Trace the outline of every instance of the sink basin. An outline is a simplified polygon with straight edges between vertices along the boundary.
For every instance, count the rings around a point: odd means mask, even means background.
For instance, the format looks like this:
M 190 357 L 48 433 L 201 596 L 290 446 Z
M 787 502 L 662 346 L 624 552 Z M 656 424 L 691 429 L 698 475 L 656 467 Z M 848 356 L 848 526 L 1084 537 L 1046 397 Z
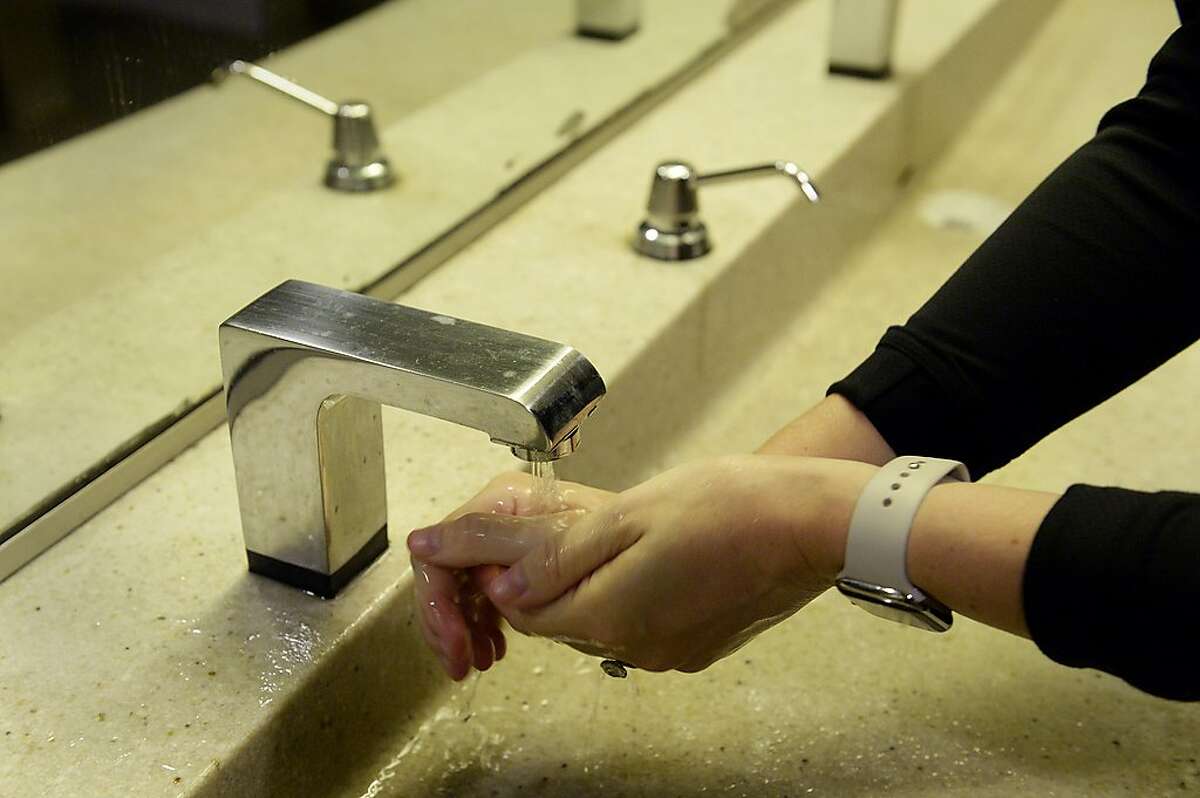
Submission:
M 1059 796 L 1171 792 L 1199 781 L 1200 708 L 1157 701 L 1105 675 L 1054 666 L 1030 643 L 962 619 L 941 638 L 878 621 L 831 594 L 703 673 L 602 675 L 598 661 L 542 640 L 514 636 L 508 657 L 485 675 L 456 685 L 441 675 L 417 631 L 402 538 L 406 530 L 442 517 L 513 459 L 478 432 L 396 411 L 383 413 L 392 548 L 332 601 L 321 601 L 246 573 L 227 436 L 211 435 L 6 582 L 0 594 L 0 637 L 23 645 L 0 649 L 0 790 L 28 782 L 58 795 L 455 796 L 868 795 Z M 558 465 L 563 477 L 620 489 L 683 460 L 753 448 L 869 353 L 884 328 L 909 314 L 987 234 L 990 226 L 1092 130 L 1105 107 L 1136 88 L 1148 58 L 1171 25 L 1169 7 L 1132 14 L 1120 3 L 1066 0 L 1036 34 L 1051 6 L 1038 0 L 923 0 L 937 26 L 901 22 L 894 81 L 874 84 L 824 76 L 818 52 L 796 49 L 796 30 L 825 30 L 827 4 L 801 3 L 728 59 L 633 126 L 404 296 L 402 302 L 571 344 L 587 354 L 610 385 L 607 399 L 583 431 L 583 447 Z M 1195 457 L 1177 444 L 1193 425 L 1200 362 L 1188 353 L 988 479 L 1055 491 L 1077 481 L 1200 489 L 1175 475 L 1200 474 Z M 762 158 L 793 157 L 811 171 L 825 198 L 812 209 L 786 184 L 730 186 L 703 198 L 715 250 L 685 266 L 642 260 L 620 239 L 636 221 L 652 164 L 677 154 L 716 167 Z M 765 110 L 751 91 L 787 63 L 794 102 Z M 708 100 L 721 110 L 701 136 L 682 134 Z M 1139 461 L 1135 475 L 1107 455 L 1110 450 Z M 982 106 L 974 100 L 1013 63 Z
M 1194 741 L 1200 738 L 1200 711 L 1146 697 L 1107 675 L 1058 667 L 1027 642 L 963 619 L 944 638 L 877 621 L 831 593 L 709 670 L 693 675 L 632 672 L 624 681 L 604 676 L 597 660 L 544 640 L 510 636 L 510 655 L 487 673 L 454 685 L 441 676 L 419 642 L 406 580 L 377 609 L 387 620 L 337 652 L 337 665 L 323 670 L 317 704 L 291 709 L 235 771 L 259 774 L 261 789 L 281 795 L 318 784 L 330 795 L 589 796 L 874 794 L 1004 796 L 1019 794 L 1087 795 L 1172 789 L 1199 779 Z M 764 229 L 611 383 L 608 405 L 589 425 L 586 446 L 558 466 L 565 477 L 621 488 L 686 459 L 751 449 L 821 394 L 871 348 L 882 330 L 918 306 L 1039 179 L 1084 136 L 1112 98 L 1104 78 L 1066 98 L 1042 80 L 1047 70 L 1059 69 L 1106 24 L 1079 31 L 1067 3 L 937 163 L 897 193 L 875 187 L 875 212 L 847 213 L 824 228 L 797 204 Z M 1182 434 L 1186 410 L 1126 424 L 1158 384 L 1198 382 L 1200 353 L 1073 426 L 991 480 L 1059 491 L 1073 480 L 1119 481 L 1122 472 L 1097 466 L 1087 441 L 1130 429 L 1123 451 L 1145 451 L 1143 439 Z M 862 172 L 845 164 L 821 175 L 832 205 L 851 191 Z M 1060 110 L 1054 121 L 1014 114 L 1014 104 L 1053 101 Z M 1166 482 L 1178 464 L 1145 461 L 1147 483 Z

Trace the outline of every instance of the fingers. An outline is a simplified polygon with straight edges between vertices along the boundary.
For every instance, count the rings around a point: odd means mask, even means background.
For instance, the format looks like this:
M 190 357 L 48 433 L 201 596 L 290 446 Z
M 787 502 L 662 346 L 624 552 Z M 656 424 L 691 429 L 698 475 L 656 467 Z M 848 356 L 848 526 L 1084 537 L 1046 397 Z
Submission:
M 503 634 L 499 627 L 500 616 L 483 593 L 482 586 L 495 578 L 498 572 L 496 567 L 477 569 L 479 576 L 472 577 L 453 566 L 449 567 L 414 557 L 412 561 L 415 580 L 415 593 L 423 636 L 434 652 L 438 654 L 445 671 L 456 680 L 464 678 L 473 666 L 483 672 L 505 655 L 506 645 Z M 506 516 L 479 516 L 483 518 L 516 520 Z
M 495 513 L 505 515 L 519 515 L 521 510 L 528 510 L 527 502 L 522 502 L 521 497 L 532 493 L 532 476 L 521 472 L 509 472 L 497 476 L 481 491 L 448 515 L 444 520 L 449 521 L 472 513 Z
M 444 668 L 451 677 L 457 679 L 463 678 L 469 670 L 470 631 L 459 605 L 459 581 L 455 574 L 448 570 L 414 560 L 413 567 L 415 582 L 414 590 L 422 634 L 441 660 Z
M 560 532 L 535 523 L 539 519 L 528 519 L 527 535 L 523 540 L 529 547 L 528 552 L 487 585 L 484 592 L 503 609 L 529 609 L 546 605 L 558 599 L 634 543 L 640 535 L 633 526 L 623 523 L 623 514 L 608 511 L 576 515 L 575 522 Z
M 513 629 L 521 633 L 550 639 L 588 655 L 603 658 L 612 658 L 629 661 L 630 657 L 612 637 L 613 619 L 605 617 L 604 608 L 597 609 L 591 601 L 580 599 L 580 591 L 572 591 L 546 606 L 528 610 L 505 608 L 503 612 Z
M 557 483 L 554 491 L 551 495 L 552 499 L 557 502 L 557 506 L 548 508 L 546 512 L 551 512 L 567 510 L 576 510 L 593 511 L 611 501 L 616 494 L 609 491 L 577 483 L 561 481 Z
M 498 565 L 490 564 L 471 568 L 468 572 L 472 585 L 481 593 L 486 595 L 492 582 L 502 574 L 507 568 Z
M 497 611 L 496 616 L 497 616 L 496 625 L 489 630 L 489 634 L 491 638 L 495 655 L 495 661 L 498 662 L 504 658 L 507 652 L 507 645 L 505 636 L 499 625 L 500 614 Z
M 415 592 L 419 628 L 427 644 L 438 656 L 445 671 L 456 680 L 464 678 L 472 666 L 481 671 L 486 670 L 505 656 L 507 648 L 504 635 L 500 628 L 501 616 L 483 592 L 482 586 L 495 578 L 500 568 L 492 566 L 479 569 L 467 579 L 451 570 L 414 560 Z
M 561 535 L 579 516 L 608 502 L 613 493 L 563 481 L 549 495 L 536 490 L 533 476 L 518 472 L 498 476 L 482 491 L 450 515 L 448 521 L 413 533 L 410 538 L 420 630 L 427 643 L 439 656 L 447 673 L 456 680 L 466 677 L 472 666 L 484 671 L 506 654 L 507 644 L 501 625 L 501 615 L 490 598 L 489 589 L 500 581 L 507 567 L 541 549 L 549 552 L 555 548 L 547 539 Z M 553 580 L 534 578 L 537 589 L 529 595 L 551 597 L 555 585 L 567 590 L 571 584 L 558 572 Z M 553 564 L 558 559 L 550 553 L 541 560 Z M 586 576 L 586 570 L 579 565 L 570 572 Z
M 497 576 L 489 577 L 485 592 L 494 602 L 519 608 L 528 608 L 552 601 L 606 562 L 628 544 L 619 524 L 603 523 L 605 516 L 575 511 L 526 518 L 506 516 L 471 514 L 447 523 L 415 531 L 409 536 L 408 545 L 415 559 L 445 568 L 471 568 L 485 564 L 514 566 Z
M 561 534 L 582 511 L 574 511 L 547 516 L 521 517 L 497 515 L 470 514 L 449 522 L 414 531 L 408 538 L 408 547 L 415 558 L 446 568 L 471 568 L 482 565 L 510 565 L 526 555 L 547 538 Z
M 554 492 L 546 493 L 535 490 L 536 480 L 532 475 L 522 472 L 508 472 L 495 477 L 483 490 L 447 516 L 446 521 L 474 513 L 516 516 L 525 516 L 545 514 L 563 510 L 594 509 L 612 496 L 610 492 L 584 485 L 568 482 L 556 482 Z
M 473 592 L 464 599 L 465 603 L 464 610 L 470 635 L 471 664 L 479 671 L 487 671 L 496 660 L 490 627 L 495 625 L 495 618 L 489 612 L 490 602 L 482 595 Z
M 492 644 L 493 661 L 499 662 L 509 650 L 504 638 L 504 633 L 500 628 L 500 614 L 495 605 L 485 596 L 481 596 L 481 609 L 482 619 L 480 625 L 481 632 L 486 635 Z

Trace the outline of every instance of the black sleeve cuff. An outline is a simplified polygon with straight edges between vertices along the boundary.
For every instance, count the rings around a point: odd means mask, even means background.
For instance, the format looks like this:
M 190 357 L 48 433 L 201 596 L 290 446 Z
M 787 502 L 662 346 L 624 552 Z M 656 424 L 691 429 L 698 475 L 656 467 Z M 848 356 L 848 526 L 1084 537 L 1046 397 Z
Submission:
M 903 326 L 889 329 L 869 359 L 832 389 L 859 407 L 896 451 L 953 458 L 966 463 L 975 479 L 1003 465 L 1054 430 L 1112 396 L 1200 338 L 1200 317 L 1195 308 L 1200 282 L 1196 253 L 1200 246 L 1200 29 L 1189 23 L 1175 32 L 1152 61 L 1147 82 L 1139 95 L 1106 113 L 1100 132 L 1050 175 Z
M 1023 589 L 1024 611 L 1031 636 L 1043 653 L 1064 666 L 1096 668 L 1118 676 L 1139 689 L 1167 699 L 1200 701 L 1200 518 L 1200 496 L 1175 492 L 1145 493 L 1130 490 L 1077 485 L 1070 488 L 1050 511 L 1035 537 L 1025 571 Z
M 979 436 L 980 424 L 974 423 L 967 404 L 955 399 L 969 395 L 969 388 L 964 385 L 958 390 L 947 390 L 946 383 L 953 378 L 943 373 L 946 365 L 936 363 L 937 354 L 921 345 L 904 327 L 892 327 L 886 333 L 874 352 L 849 375 L 831 386 L 826 393 L 842 395 L 863 413 L 895 452 L 945 458 L 964 462 L 974 481 L 1008 461 L 997 456 L 994 445 Z

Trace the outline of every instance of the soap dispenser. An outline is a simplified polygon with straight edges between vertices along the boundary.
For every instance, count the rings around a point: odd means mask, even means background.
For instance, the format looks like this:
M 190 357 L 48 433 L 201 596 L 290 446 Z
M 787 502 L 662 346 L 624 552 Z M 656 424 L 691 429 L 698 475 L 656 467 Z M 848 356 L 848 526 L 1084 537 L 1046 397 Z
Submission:
M 576 0 L 577 23 L 576 32 L 579 36 L 614 41 L 622 40 L 636 32 L 640 24 L 641 10 L 641 0 Z
M 898 0 L 834 0 L 830 41 L 829 72 L 865 78 L 880 79 L 888 77 L 891 71 L 891 54 Z

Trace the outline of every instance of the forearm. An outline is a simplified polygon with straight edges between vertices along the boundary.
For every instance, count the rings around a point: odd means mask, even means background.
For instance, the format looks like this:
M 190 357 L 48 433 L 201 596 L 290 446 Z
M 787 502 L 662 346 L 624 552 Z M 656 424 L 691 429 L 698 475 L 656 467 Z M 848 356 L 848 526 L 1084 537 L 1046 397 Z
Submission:
M 942 484 L 933 489 L 922 504 L 911 531 L 908 552 L 908 571 L 913 582 L 958 612 L 990 625 L 1028 638 L 1022 600 L 1022 583 L 1026 560 L 1040 524 L 1059 496 L 1053 494 L 976 484 Z M 842 396 L 834 393 L 774 434 L 757 453 L 852 460 L 878 467 L 896 456 L 868 418 Z M 831 532 L 822 538 L 827 549 L 818 556 L 831 573 L 841 569 L 849 518 L 869 470 L 842 467 L 828 485 L 838 497 L 826 505 L 824 519 Z
M 920 507 L 910 532 L 907 561 L 908 574 L 912 582 L 956 611 L 994 627 L 1028 638 L 1022 596 L 1024 571 L 1032 543 L 1047 513 L 1060 497 L 1055 494 L 987 485 L 946 483 L 932 489 Z
M 922 503 L 911 528 L 907 552 L 907 572 L 913 583 L 957 612 L 994 627 L 1028 637 L 1022 598 L 1024 572 L 1032 543 L 1045 516 L 1060 497 L 1054 494 L 970 483 L 944 483 L 933 488 Z M 820 517 L 814 522 L 811 516 L 793 515 L 793 536 L 801 541 L 802 557 L 831 583 L 843 566 L 848 528 L 858 498 L 878 469 L 857 462 L 805 460 L 797 468 L 820 474 L 805 479 L 819 479 L 825 500 L 819 506 Z
M 1200 701 L 1200 688 L 1195 669 L 1195 641 L 1200 639 L 1200 616 L 1182 609 L 1194 603 L 1200 559 L 1200 495 L 1175 492 L 1150 493 L 1075 485 L 1063 495 L 979 484 L 947 482 L 934 487 L 922 502 L 909 532 L 906 567 L 911 582 L 955 611 L 1002 630 L 1033 639 L 1046 656 L 1066 666 L 1096 668 L 1119 677 L 1152 694 L 1178 700 Z M 865 464 L 846 461 L 779 458 L 794 462 L 801 479 L 815 487 L 824 500 L 803 506 L 819 515 L 792 514 L 790 534 L 801 557 L 830 586 L 843 567 L 847 532 L 858 498 L 878 469 Z
M 1200 496 L 1174 492 L 1150 493 L 1075 485 L 1064 496 L 974 484 L 945 484 L 932 489 L 915 518 L 908 549 L 908 570 L 913 582 L 956 610 L 992 626 L 1032 638 L 1044 653 L 1065 666 L 1099 668 L 1157 696 L 1179 700 L 1200 700 L 1194 660 L 1200 624 L 1186 608 L 1194 600 L 1200 563 Z
M 888 462 L 895 454 L 867 417 L 841 395 L 832 394 L 775 433 L 756 452 L 760 454 L 817 457 L 851 460 L 878 465 Z

